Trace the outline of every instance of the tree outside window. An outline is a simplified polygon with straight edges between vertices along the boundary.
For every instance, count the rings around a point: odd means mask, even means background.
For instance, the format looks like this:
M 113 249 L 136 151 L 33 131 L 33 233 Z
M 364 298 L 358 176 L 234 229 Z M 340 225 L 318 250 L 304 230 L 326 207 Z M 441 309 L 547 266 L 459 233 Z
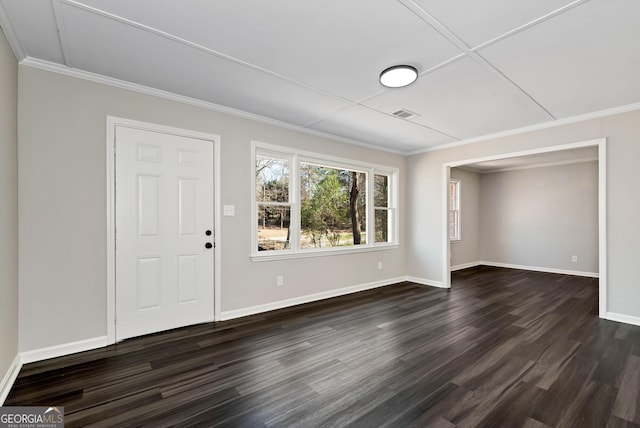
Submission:
M 275 250 L 282 250 L 290 247 L 290 224 L 291 216 L 289 166 L 289 161 L 285 159 L 280 159 L 264 156 L 256 156 L 256 195 L 258 214 L 258 251 Z
M 396 243 L 397 222 L 395 215 L 394 183 L 396 172 L 364 164 L 351 167 L 349 162 L 324 160 L 315 157 L 255 147 L 255 205 L 254 254 L 283 254 L 367 247 Z
M 362 172 L 334 168 L 302 162 L 300 166 L 300 197 L 301 211 L 300 248 L 316 248 L 366 244 L 366 184 L 367 174 Z

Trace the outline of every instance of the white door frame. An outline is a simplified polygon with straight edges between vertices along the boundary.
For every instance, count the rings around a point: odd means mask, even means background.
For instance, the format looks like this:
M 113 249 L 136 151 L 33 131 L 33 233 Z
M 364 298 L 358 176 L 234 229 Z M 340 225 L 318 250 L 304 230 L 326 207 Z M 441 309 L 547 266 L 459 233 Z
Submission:
M 450 178 L 450 168 L 457 167 L 474 163 L 544 153 L 594 146 L 598 147 L 598 180 L 599 244 L 599 318 L 607 318 L 607 256 L 606 181 L 606 137 L 574 143 L 551 146 L 528 150 L 483 157 L 443 163 L 442 168 L 442 193 L 443 223 L 442 227 L 443 283 L 444 288 L 451 288 L 450 253 L 450 246 L 448 220 L 448 185 Z
M 214 146 L 214 241 L 214 320 L 220 320 L 221 308 L 221 255 L 222 251 L 221 228 L 221 176 L 220 137 L 217 135 L 166 126 L 111 116 L 107 116 L 106 160 L 107 222 L 106 228 L 107 236 L 107 286 L 106 293 L 107 303 L 106 307 L 107 317 L 107 345 L 116 343 L 116 316 L 115 245 L 115 145 L 116 126 L 120 126 L 210 141 Z

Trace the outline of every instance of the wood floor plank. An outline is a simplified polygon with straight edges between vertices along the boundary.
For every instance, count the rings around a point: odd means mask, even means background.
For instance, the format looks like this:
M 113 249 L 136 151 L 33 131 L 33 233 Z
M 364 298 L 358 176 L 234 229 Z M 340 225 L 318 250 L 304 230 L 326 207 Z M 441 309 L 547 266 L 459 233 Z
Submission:
M 534 366 L 525 376 L 522 381 L 538 387 L 547 391 L 553 385 L 575 355 L 580 343 L 572 340 L 564 342 L 556 342 L 549 345 L 544 350 L 535 360 Z M 521 354 L 523 356 L 535 357 L 535 354 L 529 351 Z M 528 349 L 532 349 L 529 345 Z
M 590 382 L 575 395 L 569 405 L 563 413 L 557 425 L 560 427 L 573 427 L 577 426 L 598 428 L 606 425 L 611 414 L 612 407 L 615 397 L 615 389 L 608 385 L 595 382 Z
M 640 428 L 640 327 L 598 319 L 598 279 L 482 266 L 454 272 L 450 291 L 407 282 L 225 322 L 202 324 L 132 339 L 101 349 L 24 365 L 4 405 L 65 405 L 66 427 L 170 427 L 442 427 L 612 427 Z
M 566 366 L 556 381 L 549 389 L 540 402 L 532 409 L 531 416 L 535 419 L 544 423 L 550 426 L 558 426 L 559 422 L 566 414 L 569 408 L 575 409 L 575 407 L 582 403 L 576 403 L 577 398 L 582 394 L 585 388 L 589 385 L 591 377 L 597 366 L 597 361 L 591 360 L 577 356 L 574 356 Z
M 531 425 L 529 416 L 531 407 L 534 407 L 541 400 L 545 393 L 545 391 L 532 385 L 522 382 L 518 382 L 514 387 L 497 399 L 495 404 L 486 415 L 486 416 L 475 425 L 478 427 L 519 427 Z
M 610 416 L 610 417 L 606 426 L 606 428 L 640 428 L 640 424 L 635 424 L 633 423 L 617 417 L 615 416 Z
M 612 415 L 633 423 L 640 424 L 640 357 L 634 355 L 630 355 L 627 360 L 621 385 L 616 398 L 613 408 Z
M 470 391 L 465 397 L 445 414 L 445 419 L 451 421 L 461 428 L 481 426 L 504 398 L 509 396 L 516 387 L 520 384 L 523 377 L 530 369 L 533 363 L 521 358 L 515 358 L 499 362 L 488 368 L 481 373 L 478 373 L 468 381 L 466 386 Z
M 551 428 L 547 425 L 542 423 L 531 418 L 527 418 L 522 426 L 522 428 Z
M 434 391 L 425 388 L 420 382 L 398 391 L 382 403 L 369 411 L 353 422 L 352 426 L 384 426 L 388 427 L 421 426 L 431 426 L 445 421 L 441 416 L 447 408 L 464 397 L 469 392 L 465 388 L 449 383 Z M 455 426 L 449 421 L 445 422 L 450 425 Z

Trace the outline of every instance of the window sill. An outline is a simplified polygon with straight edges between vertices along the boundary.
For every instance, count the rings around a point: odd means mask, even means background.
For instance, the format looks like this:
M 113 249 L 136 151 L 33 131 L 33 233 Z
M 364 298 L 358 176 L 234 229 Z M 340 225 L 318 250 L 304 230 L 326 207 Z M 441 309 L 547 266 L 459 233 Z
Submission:
M 394 243 L 392 244 L 380 244 L 369 246 L 364 246 L 357 248 L 351 248 L 338 249 L 334 248 L 328 249 L 308 249 L 293 253 L 265 254 L 255 254 L 251 256 L 251 261 L 256 262 L 273 261 L 280 260 L 293 259 L 312 258 L 330 256 L 335 256 L 347 254 L 354 254 L 366 252 L 370 252 L 392 250 L 399 248 L 399 244 Z

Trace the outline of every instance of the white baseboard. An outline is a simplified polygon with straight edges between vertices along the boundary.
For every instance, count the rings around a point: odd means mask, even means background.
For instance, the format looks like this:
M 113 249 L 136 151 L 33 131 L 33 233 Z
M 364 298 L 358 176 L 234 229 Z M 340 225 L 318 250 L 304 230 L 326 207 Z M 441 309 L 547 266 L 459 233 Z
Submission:
M 474 262 L 466 263 L 453 266 L 450 267 L 450 271 L 455 271 L 474 267 L 479 266 L 483 264 L 483 262 L 477 261 Z
M 75 342 L 67 343 L 50 347 L 33 350 L 20 353 L 21 362 L 24 364 L 62 356 L 108 346 L 107 335 Z
M 376 288 L 393 284 L 405 281 L 406 277 L 399 277 L 353 286 L 333 290 L 284 300 L 230 311 L 223 311 L 221 314 L 221 320 L 228 320 L 270 311 L 292 306 L 340 296 Z
M 0 384 L 0 406 L 3 405 L 19 373 L 22 365 L 19 353 L 14 359 Z
M 578 271 L 567 270 L 561 269 L 540 267 L 520 265 L 511 264 L 485 261 L 481 261 L 476 264 L 479 265 L 484 265 L 494 267 L 499 267 L 534 271 L 578 276 L 586 277 L 599 278 L 599 274 L 590 272 Z
M 618 322 L 639 326 L 640 326 L 640 317 L 621 314 L 609 312 L 606 312 L 605 319 Z
M 416 277 L 411 276 L 407 276 L 404 280 L 424 285 L 440 288 L 447 288 L 449 287 L 445 287 L 443 282 Z

